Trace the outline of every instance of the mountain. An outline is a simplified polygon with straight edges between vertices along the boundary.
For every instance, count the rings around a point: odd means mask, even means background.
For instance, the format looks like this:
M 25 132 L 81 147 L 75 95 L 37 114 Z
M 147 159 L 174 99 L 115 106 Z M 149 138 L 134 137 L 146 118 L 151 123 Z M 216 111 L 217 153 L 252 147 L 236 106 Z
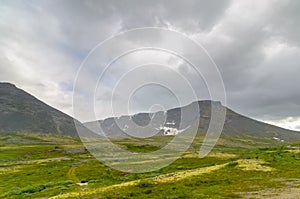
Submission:
M 274 140 L 281 142 L 286 141 L 300 141 L 300 133 L 260 122 L 239 114 L 224 106 L 220 102 L 210 101 L 199 101 L 185 106 L 172 109 L 164 112 L 162 111 L 154 113 L 139 113 L 134 115 L 108 118 L 103 120 L 95 121 L 82 124 L 78 121 L 60 111 L 53 108 L 12 84 L 8 83 L 0 83 L 0 133 L 23 132 L 52 133 L 61 135 L 78 136 L 74 122 L 78 125 L 85 136 L 94 136 L 90 130 L 101 134 L 96 126 L 100 126 L 104 134 L 109 137 L 128 137 L 128 133 L 134 136 L 140 136 L 159 135 L 175 135 L 182 132 L 194 122 L 199 123 L 198 133 L 204 135 L 209 125 L 211 116 L 211 107 L 214 106 L 218 111 L 226 110 L 226 117 L 224 127 L 222 132 L 222 136 L 242 139 L 249 138 L 267 139 Z M 199 107 L 199 112 L 194 112 L 195 105 Z M 182 119 L 181 116 L 184 113 L 186 113 Z M 142 130 L 139 126 L 143 126 Z
M 211 117 L 211 107 L 215 106 L 217 110 L 225 110 L 226 114 L 224 126 L 222 133 L 222 137 L 229 137 L 245 139 L 246 138 L 267 139 L 281 142 L 288 141 L 300 141 L 300 132 L 292 131 L 258 121 L 239 114 L 228 108 L 223 106 L 220 102 L 206 100 L 204 101 L 198 101 L 183 107 L 171 109 L 165 112 L 147 113 L 140 113 L 129 116 L 113 117 L 102 120 L 89 122 L 84 124 L 87 127 L 95 131 L 99 130 L 95 127 L 99 124 L 104 134 L 110 137 L 125 137 L 129 136 L 123 131 L 131 133 L 131 135 L 137 133 L 145 133 L 153 131 L 159 132 L 156 135 L 175 135 L 182 132 L 193 122 L 199 122 L 199 126 L 198 133 L 204 135 L 207 131 Z M 183 111 L 187 112 L 195 107 L 195 103 L 199 108 L 198 116 L 194 116 L 187 119 L 183 117 L 185 121 L 181 121 L 181 115 Z M 144 130 L 136 126 L 145 126 Z M 158 123 L 165 118 L 164 122 L 161 124 Z M 150 122 L 152 117 L 152 124 Z M 182 126 L 179 126 L 180 122 Z M 131 127 L 130 124 L 134 124 Z
M 39 100 L 33 96 L 22 90 L 18 88 L 14 85 L 9 83 L 0 83 L 0 133 L 21 132 L 51 133 L 76 137 L 77 135 L 73 118 L 53 108 Z

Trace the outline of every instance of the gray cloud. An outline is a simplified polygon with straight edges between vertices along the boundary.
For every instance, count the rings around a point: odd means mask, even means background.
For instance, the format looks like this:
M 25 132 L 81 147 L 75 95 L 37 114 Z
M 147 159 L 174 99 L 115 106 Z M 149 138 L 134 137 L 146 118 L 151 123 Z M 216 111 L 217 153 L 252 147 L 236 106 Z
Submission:
M 51 105 L 67 113 L 72 115 L 72 85 L 81 62 L 92 48 L 97 44 L 113 34 L 133 28 L 149 26 L 154 26 L 167 28 L 182 32 L 199 42 L 206 48 L 218 66 L 224 80 L 227 93 L 229 107 L 243 114 L 293 129 L 299 129 L 300 113 L 300 94 L 299 90 L 300 54 L 300 1 L 256 1 L 200 1 L 194 0 L 182 1 L 88 1 L 54 0 L 50 1 L 1 1 L 0 12 L 0 81 L 9 81 L 31 93 Z M 125 59 L 107 76 L 106 89 L 103 96 L 95 97 L 103 101 L 103 106 L 106 107 L 112 82 L 124 70 L 128 69 L 126 65 L 134 63 L 144 55 L 135 54 L 132 58 Z M 185 74 L 194 84 L 202 98 L 208 98 L 204 82 L 199 83 L 197 78 L 190 74 L 189 67 L 185 64 L 168 58 L 163 62 L 177 66 L 177 70 Z M 97 58 L 98 65 L 86 78 L 86 83 L 83 87 L 88 87 L 96 76 L 97 67 L 101 67 L 101 56 Z M 111 47 L 111 52 L 132 42 L 138 42 L 139 38 L 129 38 L 125 43 L 117 43 Z M 167 96 L 159 93 L 152 93 L 159 100 L 165 100 Z M 199 53 L 185 49 L 187 54 L 197 57 Z M 173 82 L 181 88 L 176 79 L 167 76 L 169 82 Z M 166 39 L 157 37 L 152 39 L 163 43 Z M 122 104 L 122 93 L 117 93 L 118 98 Z M 104 118 L 108 113 L 105 108 L 102 112 Z M 147 96 L 148 100 L 145 104 L 154 100 Z M 174 40 L 174 46 L 179 43 Z M 293 121 L 286 119 L 293 117 Z M 157 77 L 163 76 L 160 72 Z M 143 109 L 140 103 L 138 108 Z

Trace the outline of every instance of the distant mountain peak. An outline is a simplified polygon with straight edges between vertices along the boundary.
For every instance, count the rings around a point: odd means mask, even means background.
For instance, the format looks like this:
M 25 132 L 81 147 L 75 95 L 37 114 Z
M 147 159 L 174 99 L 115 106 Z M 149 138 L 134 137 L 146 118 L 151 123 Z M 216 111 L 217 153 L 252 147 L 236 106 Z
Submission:
M 152 127 L 159 130 L 159 135 L 168 135 L 180 133 L 184 133 L 183 129 L 188 127 L 191 124 L 188 122 L 199 122 L 199 127 L 198 132 L 205 134 L 210 121 L 212 106 L 216 106 L 220 110 L 226 109 L 226 118 L 222 134 L 223 136 L 241 138 L 260 138 L 273 140 L 294 141 L 300 140 L 300 133 L 260 122 L 239 114 L 224 106 L 219 101 L 204 100 L 193 102 L 188 105 L 171 109 L 166 111 L 160 111 L 156 113 L 140 113 L 132 115 L 117 117 L 113 117 L 102 120 L 86 123 L 83 125 L 75 120 L 87 133 L 91 133 L 85 126 L 97 133 L 95 128 L 95 123 L 99 123 L 107 136 L 117 137 L 128 136 L 123 130 L 134 130 L 136 125 L 130 126 L 133 122 L 139 126 L 147 126 L 153 118 L 149 114 L 156 114 L 160 117 L 165 119 L 163 124 L 160 119 L 155 120 L 156 125 L 147 128 L 150 133 Z M 63 135 L 78 136 L 75 126 L 73 118 L 49 106 L 23 90 L 18 88 L 14 84 L 3 82 L 0 85 L 0 133 L 21 132 L 53 133 Z M 199 115 L 188 115 L 188 118 L 181 118 L 181 110 L 191 110 L 195 104 L 199 104 Z
M 193 102 L 191 104 L 180 107 L 178 107 L 165 111 L 161 111 L 154 113 L 139 113 L 132 115 L 117 117 L 112 117 L 102 120 L 85 123 L 86 126 L 95 132 L 102 131 L 101 134 L 104 134 L 109 137 L 128 137 L 127 132 L 132 131 L 136 131 L 138 132 L 142 130 L 146 127 L 149 132 L 159 130 L 157 135 L 175 135 L 179 133 L 184 133 L 184 129 L 189 127 L 193 122 L 199 122 L 198 132 L 201 134 L 206 134 L 210 122 L 211 116 L 212 106 L 216 106 L 218 111 L 226 109 L 226 114 L 224 126 L 222 133 L 222 136 L 233 137 L 241 139 L 265 139 L 274 140 L 274 136 L 279 139 L 277 140 L 290 141 L 300 140 L 300 133 L 271 125 L 261 122 L 255 120 L 239 114 L 226 107 L 220 101 L 204 100 Z M 181 112 L 183 109 L 187 110 L 191 110 L 190 108 L 195 106 L 195 104 L 199 104 L 199 114 L 197 117 L 183 118 L 181 116 Z M 154 114 L 159 114 L 161 118 L 166 121 L 156 120 L 151 119 Z M 101 129 L 98 128 L 97 121 L 100 125 Z M 134 126 L 144 127 L 139 129 Z M 130 125 L 134 122 L 133 126 Z

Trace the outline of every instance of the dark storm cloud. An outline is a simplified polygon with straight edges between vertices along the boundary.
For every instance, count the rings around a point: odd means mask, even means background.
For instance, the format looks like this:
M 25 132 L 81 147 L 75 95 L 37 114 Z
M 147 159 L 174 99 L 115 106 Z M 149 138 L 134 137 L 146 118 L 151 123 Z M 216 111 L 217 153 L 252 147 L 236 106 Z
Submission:
M 51 105 L 71 114 L 72 83 L 75 78 L 76 72 L 81 62 L 92 48 L 100 42 L 113 34 L 133 28 L 149 26 L 163 27 L 182 32 L 202 44 L 208 51 L 218 66 L 225 84 L 229 107 L 241 113 L 266 121 L 290 128 L 299 129 L 300 113 L 300 94 L 298 86 L 300 82 L 300 1 L 281 1 L 252 1 L 200 1 L 196 0 L 186 1 L 104 1 L 54 0 L 52 1 L 1 1 L 0 12 L 0 80 L 12 82 L 37 96 Z M 171 63 L 178 66 L 178 71 L 188 74 L 189 68 L 183 64 L 166 60 L 166 63 Z M 96 96 L 102 100 L 110 98 L 110 83 L 108 79 L 104 97 Z M 92 70 L 90 76 L 86 78 L 87 85 L 95 76 Z M 110 47 L 113 51 L 126 43 L 120 43 Z M 112 71 L 110 77 L 119 76 L 120 71 Z M 186 52 L 193 56 L 197 56 L 199 52 Z M 155 40 L 164 42 L 164 38 L 151 38 Z M 166 77 L 171 82 L 177 83 L 172 77 Z M 122 65 L 132 63 L 126 59 Z M 203 85 L 196 87 L 202 92 Z M 40 89 L 40 85 L 44 85 L 44 89 Z M 142 54 L 136 57 L 141 58 Z
M 300 55 L 299 44 L 300 39 L 295 37 L 294 33 L 299 31 L 299 14 L 295 11 L 300 9 L 300 4 L 293 2 L 269 2 L 247 1 L 241 2 L 235 1 L 217 26 L 208 34 L 199 34 L 198 39 L 204 43 L 219 67 L 224 79 L 227 90 L 228 105 L 237 111 L 256 118 L 268 121 L 273 120 L 283 120 L 287 117 L 291 117 L 298 118 L 300 114 L 300 93 L 295 85 L 300 83 L 298 76 L 300 71 L 299 60 Z

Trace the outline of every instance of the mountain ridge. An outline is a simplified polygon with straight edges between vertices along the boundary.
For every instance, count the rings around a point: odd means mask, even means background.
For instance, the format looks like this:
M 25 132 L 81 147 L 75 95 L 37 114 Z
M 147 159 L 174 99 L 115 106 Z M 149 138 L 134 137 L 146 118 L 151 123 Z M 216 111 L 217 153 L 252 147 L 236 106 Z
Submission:
M 221 102 L 208 100 L 197 101 L 182 107 L 178 107 L 165 111 L 165 116 L 163 110 L 155 113 L 138 113 L 130 116 L 110 117 L 103 120 L 99 120 L 85 123 L 81 123 L 70 116 L 48 105 L 30 94 L 10 83 L 0 83 L 0 132 L 4 133 L 19 132 L 27 132 L 50 133 L 75 137 L 78 136 L 75 123 L 84 129 L 89 129 L 99 134 L 97 124 L 99 123 L 108 137 L 128 137 L 122 128 L 126 128 L 133 131 L 136 129 L 127 126 L 133 121 L 137 126 L 146 126 L 150 123 L 151 114 L 157 114 L 162 118 L 166 116 L 164 126 L 158 126 L 160 121 L 157 120 L 156 126 L 150 126 L 147 131 L 157 130 L 159 135 L 175 135 L 181 130 L 179 126 L 181 115 L 181 111 L 191 108 L 190 106 L 198 102 L 199 108 L 199 116 L 183 121 L 181 128 L 187 127 L 190 121 L 199 119 L 199 133 L 204 134 L 207 130 L 211 115 L 211 107 L 212 105 L 222 109 L 226 109 L 225 124 L 221 135 L 227 136 L 244 138 L 245 136 L 262 138 L 275 139 L 287 141 L 300 140 L 300 132 L 289 130 L 259 121 L 240 114 L 227 107 L 223 106 Z
M 178 124 L 180 122 L 178 118 L 180 117 L 180 110 L 193 104 L 198 102 L 200 113 L 199 127 L 198 130 L 202 135 L 206 133 L 209 125 L 209 121 L 211 117 L 211 105 L 218 106 L 226 109 L 225 121 L 222 133 L 223 136 L 238 137 L 244 138 L 245 136 L 252 137 L 275 139 L 286 141 L 293 141 L 296 137 L 296 139 L 300 140 L 300 132 L 287 129 L 273 125 L 262 122 L 240 114 L 227 107 L 223 106 L 219 101 L 204 100 L 200 101 L 194 102 L 182 107 L 176 107 L 172 109 L 165 111 L 167 114 L 166 121 L 164 125 L 161 130 L 166 130 L 175 131 L 174 128 L 180 131 Z M 126 119 L 135 121 L 135 123 L 141 126 L 146 126 L 150 121 L 151 115 L 163 112 L 161 111 L 154 113 L 139 113 L 132 115 L 125 115 L 118 117 L 110 117 L 103 120 L 96 120 L 100 125 L 106 136 L 117 137 L 128 137 L 124 133 L 122 127 L 124 127 L 124 123 L 130 123 L 125 121 Z M 94 132 L 99 130 L 94 121 L 84 123 L 84 125 L 91 129 Z M 158 135 L 164 135 L 164 132 L 159 132 Z M 188 125 L 182 125 L 185 127 Z

